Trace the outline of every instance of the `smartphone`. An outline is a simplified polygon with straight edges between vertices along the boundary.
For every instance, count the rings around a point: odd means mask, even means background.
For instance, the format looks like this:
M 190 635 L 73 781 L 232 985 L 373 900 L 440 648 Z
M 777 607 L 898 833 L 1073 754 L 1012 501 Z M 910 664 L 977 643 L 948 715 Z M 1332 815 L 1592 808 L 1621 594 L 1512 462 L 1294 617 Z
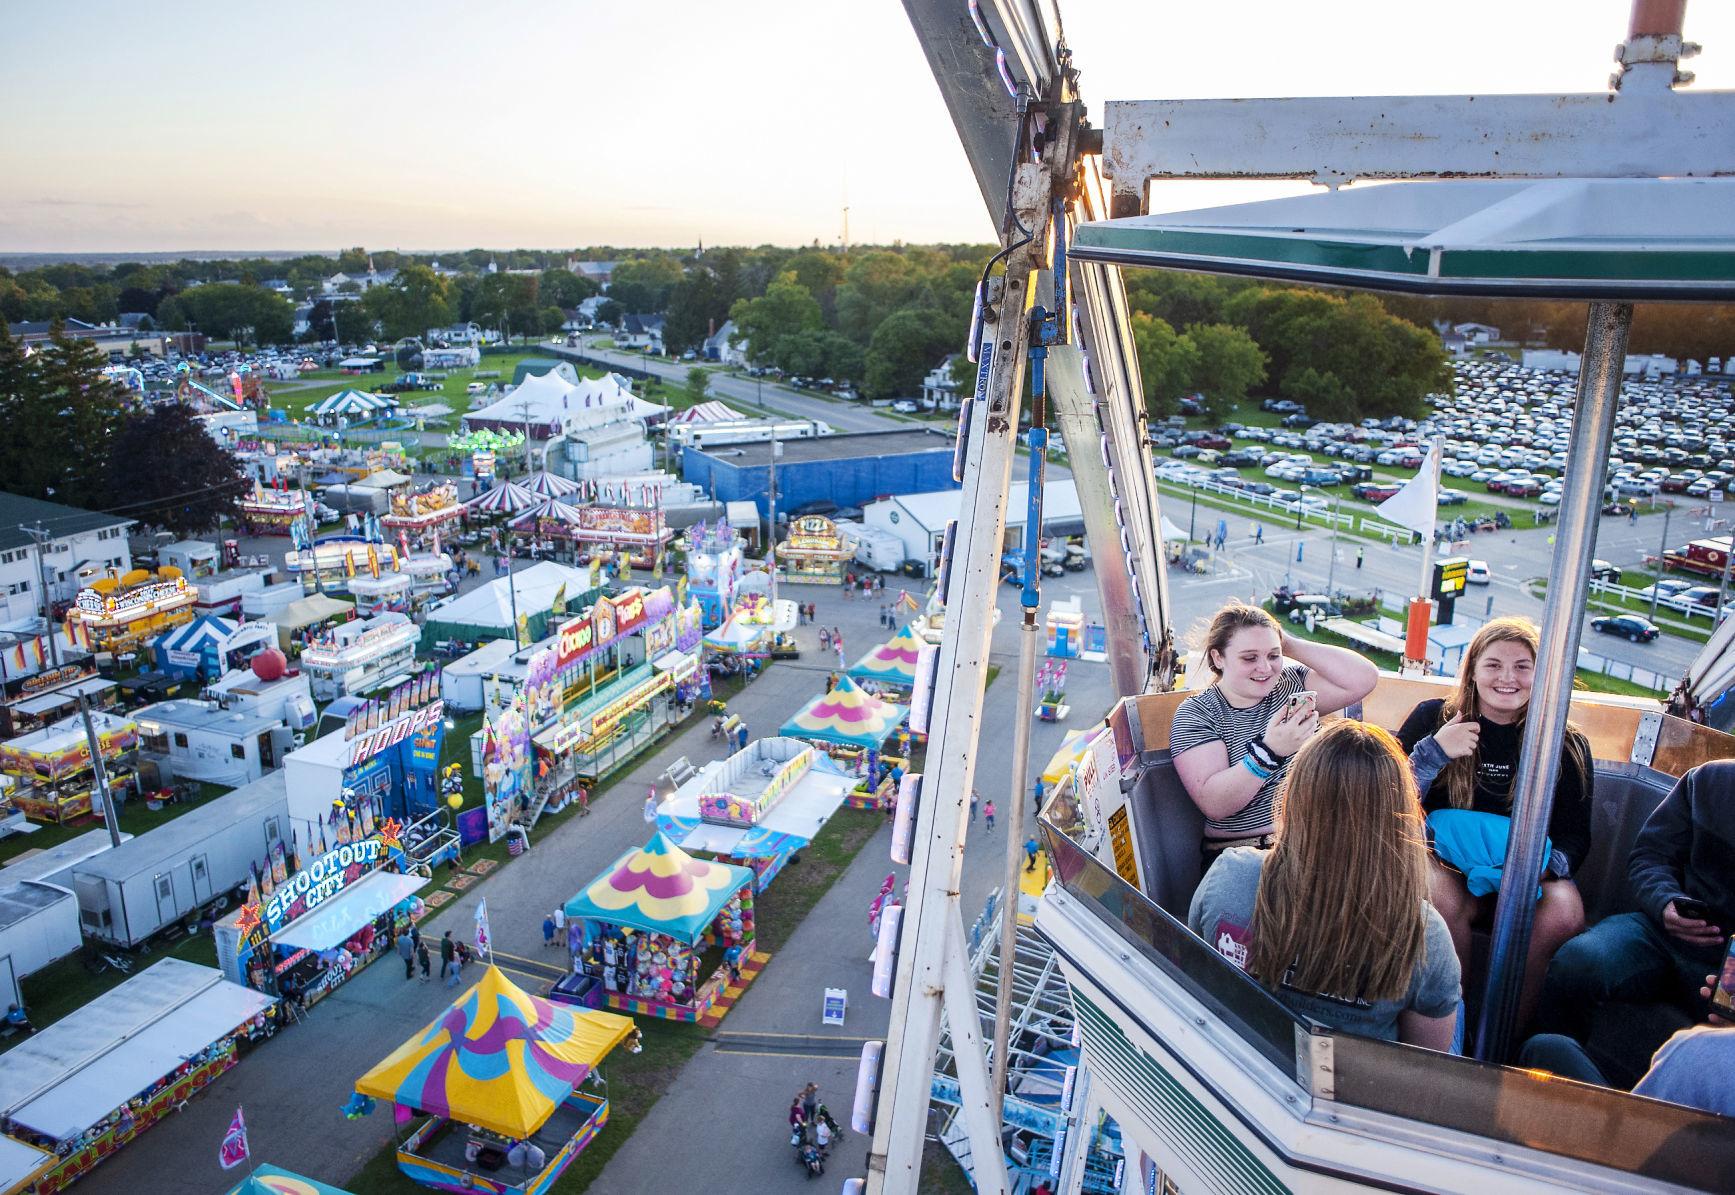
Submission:
M 1699 901 L 1683 897 L 1677 898 L 1674 902 L 1677 913 L 1684 918 L 1707 922 L 1712 922 L 1712 915 L 1709 906 Z
M 1735 1019 L 1735 937 L 1732 937 L 1722 963 L 1721 971 L 1712 989 L 1710 1001 L 1712 1009 L 1727 1019 Z
M 1299 711 L 1305 706 L 1316 702 L 1318 694 L 1314 691 L 1302 691 L 1291 695 L 1287 702 L 1286 713 L 1293 713 Z

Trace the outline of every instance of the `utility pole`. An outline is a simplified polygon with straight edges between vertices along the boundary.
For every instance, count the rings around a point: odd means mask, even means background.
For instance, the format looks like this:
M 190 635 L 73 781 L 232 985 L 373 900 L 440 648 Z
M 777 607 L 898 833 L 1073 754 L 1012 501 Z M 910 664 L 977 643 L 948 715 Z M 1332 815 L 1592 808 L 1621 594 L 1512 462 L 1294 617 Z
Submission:
M 1334 592 L 1335 569 L 1338 553 L 1338 535 L 1341 499 L 1334 495 L 1332 514 L 1333 521 L 1326 593 L 1329 598 Z
M 117 847 L 121 845 L 120 832 L 118 822 L 118 811 L 113 808 L 104 761 L 102 756 L 100 738 L 96 730 L 86 694 L 80 693 L 77 700 L 87 739 L 93 774 L 93 799 L 100 801 L 112 846 Z
M 778 588 L 776 554 L 777 516 L 777 493 L 776 465 L 781 446 L 776 435 L 776 427 L 773 423 L 770 445 L 769 503 L 770 529 L 767 545 L 766 559 L 770 576 L 770 598 L 774 610 L 778 597 Z
M 57 668 L 61 665 L 54 629 L 51 597 L 48 586 L 44 553 L 47 544 L 53 536 L 39 519 L 34 526 L 20 525 L 20 529 L 32 538 L 36 546 L 37 568 L 42 612 L 48 639 L 52 667 Z
M 1650 621 L 1655 622 L 1660 594 L 1660 584 L 1663 579 L 1666 568 L 1665 556 L 1667 551 L 1669 522 L 1674 503 L 1665 504 L 1662 539 L 1659 550 L 1652 589 L 1649 615 Z

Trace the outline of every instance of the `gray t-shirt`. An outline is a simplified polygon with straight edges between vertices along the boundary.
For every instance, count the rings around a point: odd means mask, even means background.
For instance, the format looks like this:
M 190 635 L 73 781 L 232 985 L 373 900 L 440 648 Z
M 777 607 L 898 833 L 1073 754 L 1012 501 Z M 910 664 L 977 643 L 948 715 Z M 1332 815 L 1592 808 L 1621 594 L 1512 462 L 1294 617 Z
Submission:
M 1280 984 L 1272 994 L 1291 1011 L 1338 1030 L 1374 1038 L 1397 1040 L 1399 1013 L 1409 1010 L 1434 1019 L 1455 1013 L 1460 999 L 1460 967 L 1445 923 L 1433 906 L 1424 900 L 1421 911 L 1426 923 L 1424 956 L 1412 974 L 1409 990 L 1402 1000 L 1353 1000 L 1306 992 Z M 1245 847 L 1226 850 L 1213 864 L 1196 890 L 1188 915 L 1188 927 L 1244 969 L 1251 947 L 1251 924 L 1262 868 L 1270 852 Z
M 1247 753 L 1248 745 L 1262 734 L 1289 696 L 1304 690 L 1308 670 L 1303 664 L 1287 663 L 1269 693 L 1253 707 L 1237 708 L 1227 701 L 1216 684 L 1181 701 L 1171 724 L 1169 749 L 1171 758 L 1211 741 L 1223 741 L 1230 766 L 1238 766 Z M 1288 765 L 1288 760 L 1265 781 L 1248 804 L 1225 819 L 1206 819 L 1205 837 L 1212 839 L 1242 837 L 1264 833 L 1275 824 L 1277 796 Z

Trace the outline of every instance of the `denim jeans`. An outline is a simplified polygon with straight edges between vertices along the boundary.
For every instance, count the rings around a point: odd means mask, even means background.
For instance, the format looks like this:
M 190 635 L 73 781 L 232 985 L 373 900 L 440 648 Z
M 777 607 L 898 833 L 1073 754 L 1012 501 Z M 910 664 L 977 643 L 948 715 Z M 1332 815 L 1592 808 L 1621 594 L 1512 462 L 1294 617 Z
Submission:
M 1518 1066 L 1543 1070 L 1567 1079 L 1607 1087 L 1610 1083 L 1574 1038 L 1556 1034 L 1539 1034 L 1526 1041 L 1519 1055 Z
M 1591 1015 L 1599 1005 L 1610 1002 L 1641 1003 L 1669 1001 L 1695 1011 L 1697 993 L 1707 975 L 1718 968 L 1722 953 L 1720 946 L 1698 951 L 1675 940 L 1646 914 L 1634 912 L 1611 916 L 1566 943 L 1556 955 L 1548 971 L 1537 1020 L 1538 1031 L 1567 1034 L 1582 1041 L 1588 1032 Z

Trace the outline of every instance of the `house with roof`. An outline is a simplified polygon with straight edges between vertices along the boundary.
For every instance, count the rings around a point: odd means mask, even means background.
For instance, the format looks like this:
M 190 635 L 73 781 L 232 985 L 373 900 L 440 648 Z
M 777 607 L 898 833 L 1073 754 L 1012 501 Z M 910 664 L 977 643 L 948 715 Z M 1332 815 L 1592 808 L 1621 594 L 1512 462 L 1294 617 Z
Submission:
M 97 324 L 70 318 L 62 321 L 62 335 L 69 339 L 88 341 L 103 353 L 128 353 L 135 347 L 157 356 L 165 355 L 166 346 L 188 334 L 166 334 L 156 331 L 144 331 L 136 326 L 120 322 Z M 12 337 L 27 348 L 43 346 L 52 338 L 53 321 L 9 321 L 8 329 Z
M 958 386 L 951 373 L 956 354 L 949 354 L 923 379 L 922 404 L 926 409 L 953 410 L 958 406 Z
M 619 263 L 615 261 L 577 261 L 569 259 L 566 265 L 569 271 L 592 281 L 606 290 L 612 281 L 613 274 Z
M 738 333 L 736 322 L 728 320 L 703 342 L 702 353 L 704 359 L 733 367 L 743 367 L 748 363 L 745 340 L 737 341 Z
M 1494 326 L 1471 322 L 1463 322 L 1453 325 L 1451 330 L 1463 337 L 1468 344 L 1474 345 L 1494 343 L 1500 339 L 1500 329 Z
M 640 314 L 628 314 L 623 316 L 620 335 L 616 338 L 618 346 L 627 349 L 643 349 L 659 355 L 664 353 L 663 333 L 666 321 L 664 315 Z
M 0 622 L 10 623 L 39 616 L 42 605 L 35 541 L 25 529 L 40 527 L 46 532 L 42 560 L 50 603 L 71 600 L 87 581 L 112 568 L 122 575 L 133 569 L 126 530 L 136 521 L 15 494 L 0 493 Z

